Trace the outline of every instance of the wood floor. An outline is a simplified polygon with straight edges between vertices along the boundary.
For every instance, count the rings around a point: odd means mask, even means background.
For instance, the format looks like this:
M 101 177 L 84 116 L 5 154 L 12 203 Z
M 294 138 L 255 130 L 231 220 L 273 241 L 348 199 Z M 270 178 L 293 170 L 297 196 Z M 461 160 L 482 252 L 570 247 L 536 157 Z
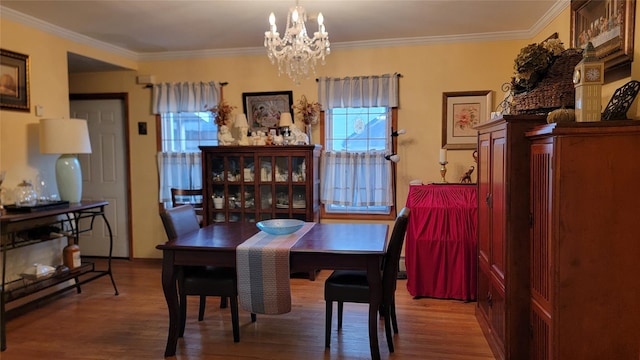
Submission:
M 13 317 L 7 323 L 7 350 L 0 354 L 2 360 L 68 359 L 79 360 L 110 359 L 163 359 L 168 324 L 166 304 L 161 289 L 160 261 L 136 261 L 114 260 L 114 273 L 120 296 L 115 296 L 109 279 L 105 277 L 83 286 L 81 294 L 71 291 L 24 314 Z M 325 305 L 323 298 L 323 284 L 330 271 L 321 271 L 316 281 L 292 279 L 293 311 L 287 314 L 274 316 L 258 315 L 257 323 L 251 323 L 248 312 L 240 310 L 241 338 L 239 343 L 233 343 L 229 310 L 219 308 L 219 298 L 209 298 L 204 322 L 197 322 L 197 298 L 190 297 L 185 337 L 178 342 L 177 355 L 170 359 L 269 359 L 288 360 L 343 359 L 368 359 L 367 305 L 346 303 L 343 329 L 339 334 L 336 329 L 335 310 L 330 350 L 324 348 L 324 327 Z M 384 336 L 384 326 L 381 320 L 378 332 L 382 359 L 494 359 L 474 316 L 474 304 L 454 300 L 412 299 L 406 289 L 406 280 L 398 280 L 397 313 L 400 331 L 394 338 L 396 352 L 389 354 Z

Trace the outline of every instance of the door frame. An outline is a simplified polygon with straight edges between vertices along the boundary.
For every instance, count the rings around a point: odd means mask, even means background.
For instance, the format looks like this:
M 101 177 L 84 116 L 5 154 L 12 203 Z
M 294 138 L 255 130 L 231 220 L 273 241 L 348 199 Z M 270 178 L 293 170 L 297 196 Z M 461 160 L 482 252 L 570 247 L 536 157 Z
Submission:
M 126 203 L 127 211 L 130 218 L 132 213 L 131 198 L 131 173 L 130 148 L 130 136 L 129 127 L 130 123 L 128 93 L 88 93 L 76 94 L 73 93 L 69 94 L 69 101 L 84 100 L 122 100 L 124 108 L 124 131 L 125 157 L 127 173 L 126 180 Z M 132 221 L 127 221 L 127 236 L 129 240 L 128 260 L 133 260 L 133 240 L 132 236 L 133 232 L 132 227 Z

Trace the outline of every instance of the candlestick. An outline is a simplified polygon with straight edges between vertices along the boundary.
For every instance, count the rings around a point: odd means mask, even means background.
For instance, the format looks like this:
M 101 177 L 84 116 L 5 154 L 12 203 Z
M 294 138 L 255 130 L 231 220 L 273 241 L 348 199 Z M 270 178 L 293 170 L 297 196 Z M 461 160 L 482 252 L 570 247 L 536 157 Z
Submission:
M 449 163 L 446 161 L 440 161 L 439 164 L 441 165 L 440 169 L 441 179 L 441 183 L 447 183 L 446 178 L 446 171 L 447 173 L 446 165 Z
M 447 150 L 445 149 L 440 149 L 439 162 L 442 163 L 444 162 L 445 164 L 447 161 Z

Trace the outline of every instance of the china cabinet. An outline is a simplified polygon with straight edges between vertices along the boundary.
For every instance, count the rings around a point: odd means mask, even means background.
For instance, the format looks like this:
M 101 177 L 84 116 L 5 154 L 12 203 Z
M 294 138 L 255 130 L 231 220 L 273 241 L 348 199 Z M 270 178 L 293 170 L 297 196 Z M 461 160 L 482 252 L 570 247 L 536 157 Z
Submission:
M 531 141 L 531 186 L 530 191 L 531 220 L 530 295 L 531 359 L 640 359 L 640 308 L 637 303 L 640 296 L 640 283 L 637 278 L 640 273 L 640 229 L 638 222 L 640 211 L 640 167 L 635 164 L 640 155 L 640 120 L 560 123 L 537 127 L 526 134 Z
M 287 146 L 202 146 L 203 182 L 203 216 L 205 225 L 218 222 L 253 222 L 278 218 L 289 218 L 319 222 L 319 190 L 320 183 L 318 170 L 321 145 L 289 145 Z
M 528 356 L 529 330 L 527 326 L 529 319 L 529 270 L 527 265 L 529 257 L 529 145 L 524 133 L 535 126 L 546 122 L 545 117 L 529 115 L 513 116 L 506 115 L 501 118 L 488 121 L 476 127 L 478 131 L 478 220 L 477 228 L 478 238 L 477 304 L 476 313 L 479 323 L 497 359 L 524 359 Z

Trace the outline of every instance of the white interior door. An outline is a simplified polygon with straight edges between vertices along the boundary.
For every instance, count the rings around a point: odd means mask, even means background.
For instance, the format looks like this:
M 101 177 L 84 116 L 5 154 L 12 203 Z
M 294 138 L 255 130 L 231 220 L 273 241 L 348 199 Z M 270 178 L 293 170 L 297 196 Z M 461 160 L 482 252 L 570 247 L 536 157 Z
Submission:
M 70 105 L 71 118 L 87 119 L 92 150 L 92 154 L 83 154 L 79 155 L 83 177 L 83 185 L 82 200 L 105 200 L 110 203 L 105 209 L 105 214 L 110 224 L 113 235 L 113 257 L 129 257 L 128 215 L 127 182 L 128 177 L 126 163 L 125 140 L 125 105 L 122 99 L 100 99 L 98 100 L 71 100 Z M 109 256 L 109 235 L 108 230 L 101 218 L 96 218 L 93 227 L 93 231 L 82 234 L 79 241 L 82 255 L 99 256 Z

